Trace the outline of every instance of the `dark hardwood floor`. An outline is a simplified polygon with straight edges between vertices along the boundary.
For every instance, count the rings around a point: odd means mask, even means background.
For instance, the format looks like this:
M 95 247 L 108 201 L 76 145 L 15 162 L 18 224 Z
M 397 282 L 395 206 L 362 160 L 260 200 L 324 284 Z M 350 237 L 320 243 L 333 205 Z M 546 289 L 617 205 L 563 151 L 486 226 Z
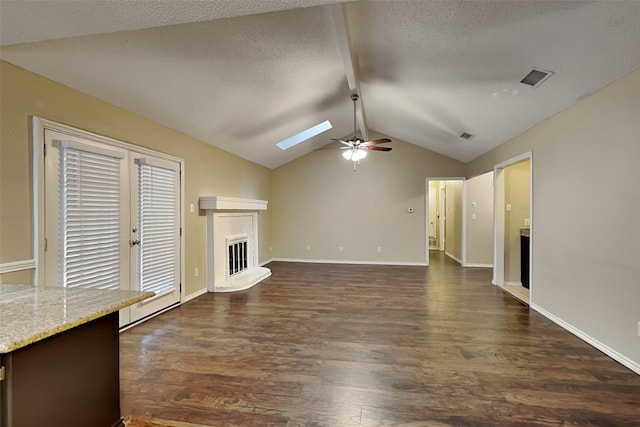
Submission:
M 429 267 L 271 263 L 273 276 L 250 290 L 229 294 L 207 294 L 120 334 L 122 414 L 172 420 L 210 426 L 607 426 L 640 426 L 640 377 L 490 284 L 491 270 L 462 267 L 435 251 Z

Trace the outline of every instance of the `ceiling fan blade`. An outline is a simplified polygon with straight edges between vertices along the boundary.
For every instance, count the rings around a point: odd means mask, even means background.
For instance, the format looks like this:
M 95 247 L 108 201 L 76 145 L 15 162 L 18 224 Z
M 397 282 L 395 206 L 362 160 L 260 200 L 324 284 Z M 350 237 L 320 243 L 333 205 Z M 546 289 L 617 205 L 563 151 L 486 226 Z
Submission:
M 340 139 L 330 139 L 333 141 L 338 141 L 344 145 L 349 146 L 347 147 L 352 147 L 353 145 L 353 143 L 349 141 L 345 141 Z
M 388 138 L 382 138 L 380 139 L 368 141 L 365 142 L 365 145 L 372 145 L 381 144 L 385 143 L 392 142 L 392 140 Z
M 364 149 L 376 151 L 390 151 L 393 149 L 389 147 L 370 146 L 365 146 Z

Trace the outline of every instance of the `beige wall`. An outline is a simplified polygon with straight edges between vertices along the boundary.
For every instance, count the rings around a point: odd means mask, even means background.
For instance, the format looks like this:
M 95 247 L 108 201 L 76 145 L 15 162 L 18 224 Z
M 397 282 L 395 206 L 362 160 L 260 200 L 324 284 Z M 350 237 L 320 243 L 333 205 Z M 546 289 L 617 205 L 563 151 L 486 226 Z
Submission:
M 205 287 L 205 218 L 203 213 L 189 213 L 189 203 L 198 206 L 198 197 L 218 195 L 271 200 L 271 171 L 227 153 L 173 130 L 99 100 L 1 61 L 0 148 L 0 263 L 33 259 L 32 233 L 33 211 L 32 202 L 30 116 L 38 116 L 131 143 L 174 155 L 185 159 L 185 235 L 186 291 L 187 295 Z M 270 258 L 268 248 L 271 244 L 270 212 L 260 212 L 260 252 L 262 261 Z M 199 268 L 201 274 L 196 279 L 193 274 L 195 266 Z
M 29 285 L 33 284 L 34 280 L 34 270 L 22 270 L 20 271 L 8 272 L 0 275 L 0 284 L 20 284 Z
M 527 152 L 532 151 L 533 196 L 532 229 L 533 260 L 531 285 L 533 304 L 584 333 L 635 363 L 640 365 L 640 339 L 637 335 L 637 325 L 640 320 L 640 230 L 636 223 L 640 215 L 640 142 L 640 71 L 636 71 L 468 164 L 467 174 L 473 175 L 490 170 L 494 165 Z
M 463 183 L 461 180 L 445 181 L 445 252 L 461 262 L 462 262 L 462 193 Z
M 427 176 L 463 176 L 464 164 L 395 139 L 390 145 L 394 150 L 388 153 L 370 152 L 353 173 L 351 163 L 341 158 L 341 150 L 323 150 L 314 152 L 274 170 L 273 177 L 273 217 L 274 258 L 423 263 L 426 259 L 425 196 L 425 180 Z M 370 131 L 371 139 L 380 136 Z M 413 208 L 415 213 L 408 213 L 407 208 Z M 379 254 L 375 248 L 379 246 L 383 249 Z M 305 250 L 308 244 L 312 250 Z
M 493 241 L 494 208 L 493 191 L 493 172 L 488 172 L 479 176 L 471 178 L 465 181 L 466 189 L 465 195 L 466 203 L 466 254 L 465 261 L 466 265 L 471 265 L 488 266 L 493 265 L 493 259 L 494 255 L 493 250 L 494 246 Z M 475 219 L 472 218 L 475 213 Z
M 511 211 L 505 211 L 504 273 L 504 282 L 521 283 L 521 267 L 520 256 L 521 252 L 520 243 L 520 229 L 525 227 L 525 219 L 530 219 L 530 167 L 531 163 L 529 159 L 510 165 L 504 168 L 505 203 L 511 205 Z

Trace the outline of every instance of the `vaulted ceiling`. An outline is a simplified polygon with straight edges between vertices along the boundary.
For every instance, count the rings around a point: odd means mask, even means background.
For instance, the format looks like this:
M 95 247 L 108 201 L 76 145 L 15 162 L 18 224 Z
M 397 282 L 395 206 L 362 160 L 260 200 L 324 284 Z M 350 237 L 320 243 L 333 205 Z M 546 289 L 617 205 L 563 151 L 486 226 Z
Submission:
M 273 169 L 353 132 L 352 91 L 361 94 L 357 117 L 358 127 L 405 141 L 465 162 L 470 161 L 621 77 L 640 68 L 640 1 L 361 1 L 342 3 L 330 0 L 276 0 L 266 1 L 210 0 L 60 1 L 0 0 L 0 57 L 4 60 L 138 114 L 244 158 Z M 284 152 L 275 146 L 277 142 L 329 119 L 334 128 Z M 555 72 L 537 88 L 519 83 L 534 67 Z M 475 135 L 469 141 L 459 137 L 463 131 Z

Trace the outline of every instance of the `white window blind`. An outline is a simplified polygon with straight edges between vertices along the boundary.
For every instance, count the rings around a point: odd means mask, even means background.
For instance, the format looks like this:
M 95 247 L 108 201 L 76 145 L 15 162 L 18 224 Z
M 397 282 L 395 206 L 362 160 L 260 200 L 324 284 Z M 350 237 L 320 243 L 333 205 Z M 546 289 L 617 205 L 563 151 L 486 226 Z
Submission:
M 140 254 L 138 260 L 138 274 L 140 291 L 150 291 L 161 294 L 174 289 L 176 285 L 176 270 L 177 248 L 175 243 L 177 235 L 177 199 L 176 195 L 177 177 L 176 171 L 146 163 L 143 158 L 137 160 L 139 178 L 138 183 L 138 218 L 140 242 Z
M 121 200 L 120 189 L 121 183 L 120 158 L 101 153 L 85 151 L 64 143 L 60 146 L 61 196 L 61 261 L 62 285 L 66 287 L 76 287 L 110 289 L 120 289 L 120 244 Z

